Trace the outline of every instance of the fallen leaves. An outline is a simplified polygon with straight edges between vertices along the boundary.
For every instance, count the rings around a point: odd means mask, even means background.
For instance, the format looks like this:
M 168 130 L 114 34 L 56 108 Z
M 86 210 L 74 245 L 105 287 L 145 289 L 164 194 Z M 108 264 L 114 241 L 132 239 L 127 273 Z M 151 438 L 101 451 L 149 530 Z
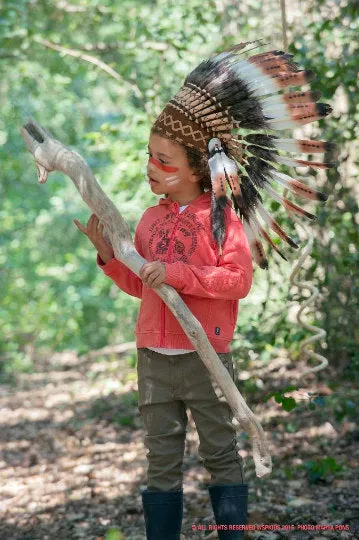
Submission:
M 144 540 L 144 522 L 140 494 L 146 483 L 146 449 L 143 443 L 145 433 L 137 407 L 136 370 L 122 357 L 115 361 L 109 357 L 101 361 L 92 358 L 76 360 L 76 355 L 67 351 L 62 360 L 61 352 L 52 356 L 50 364 L 38 365 L 39 373 L 21 375 L 16 390 L 3 386 L 0 395 L 1 426 L 0 439 L 0 511 L 3 517 L 0 527 L 0 537 L 13 540 L 24 538 L 44 540 L 82 538 L 89 540 Z M 249 523 L 304 523 L 310 519 L 328 521 L 351 519 L 351 508 L 355 507 L 355 496 L 359 455 L 353 423 L 345 421 L 334 425 L 320 407 L 315 411 L 302 410 L 312 388 L 305 388 L 292 395 L 301 403 L 290 414 L 283 410 L 272 400 L 262 403 L 263 390 L 258 389 L 256 412 L 261 418 L 273 449 L 274 467 L 272 475 L 264 480 L 255 477 L 248 438 L 238 431 L 240 452 L 245 464 L 245 478 L 250 490 Z M 182 538 L 192 538 L 191 524 L 213 524 L 212 512 L 205 484 L 210 480 L 198 455 L 198 437 L 190 413 L 184 461 L 185 481 L 185 507 Z M 327 455 L 335 456 L 336 462 L 346 465 L 342 472 L 330 475 L 316 485 L 310 485 L 302 464 Z M 267 394 L 288 384 L 289 364 L 282 357 L 268 366 L 252 367 L 260 373 Z M 256 532 L 247 532 L 248 538 L 260 538 Z M 307 538 L 315 538 L 315 533 L 308 532 Z M 340 532 L 341 538 L 345 539 L 345 532 Z M 217 537 L 211 533 L 206 538 Z

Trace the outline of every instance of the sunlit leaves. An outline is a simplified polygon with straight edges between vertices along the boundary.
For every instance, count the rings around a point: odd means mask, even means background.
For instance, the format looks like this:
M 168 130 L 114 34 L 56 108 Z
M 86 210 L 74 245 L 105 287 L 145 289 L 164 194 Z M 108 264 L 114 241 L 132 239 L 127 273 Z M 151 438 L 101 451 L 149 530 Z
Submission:
M 0 6 L 0 87 L 1 235 L 0 240 L 1 334 L 3 338 L 0 349 L 15 353 L 24 333 L 38 346 L 46 345 L 56 348 L 77 348 L 82 351 L 122 340 L 132 340 L 138 302 L 119 292 L 96 266 L 94 249 L 71 222 L 74 216 L 86 224 L 90 212 L 70 181 L 59 173 L 52 173 L 44 186 L 38 185 L 33 158 L 25 151 L 18 127 L 32 115 L 59 139 L 79 152 L 86 158 L 102 186 L 122 212 L 133 232 L 143 210 L 156 202 L 146 183 L 146 148 L 150 124 L 190 71 L 202 59 L 221 47 L 261 36 L 276 47 L 282 45 L 279 3 L 251 0 L 242 3 L 193 0 L 166 1 L 126 0 L 119 2 L 92 0 L 77 2 L 50 2 L 22 0 L 8 0 Z M 325 137 L 345 144 L 348 160 L 354 161 L 351 143 L 358 125 L 355 39 L 358 21 L 350 3 L 336 4 L 331 11 L 326 9 L 325 2 L 303 3 L 303 18 L 290 24 L 291 50 L 302 65 L 317 72 L 316 86 L 330 102 L 339 102 L 344 92 L 348 111 L 325 122 Z M 329 188 L 333 198 L 324 206 L 318 208 L 318 230 L 322 231 L 313 251 L 314 266 L 310 276 L 328 289 L 328 305 L 321 308 L 334 318 L 325 322 L 332 328 L 331 343 L 337 350 L 344 345 L 335 326 L 342 315 L 341 305 L 332 303 L 331 293 L 342 288 L 341 276 L 345 271 L 347 303 L 353 286 L 351 273 L 358 261 L 356 251 L 347 247 L 357 245 L 353 217 L 355 206 L 347 178 L 353 175 L 352 163 L 344 179 L 331 177 Z M 304 333 L 287 317 L 289 264 L 281 261 L 280 266 L 273 262 L 271 280 L 257 270 L 253 292 L 241 305 L 238 328 L 238 343 L 242 345 L 243 361 L 247 361 L 248 351 L 255 351 L 263 362 L 269 361 L 282 346 L 297 350 Z M 96 63 L 96 58 L 109 66 L 118 74 L 113 78 Z M 326 279 L 318 278 L 315 268 L 319 268 Z M 336 199 L 343 202 L 343 208 L 336 207 Z M 325 228 L 333 233 L 333 238 L 326 234 Z M 354 339 L 349 346 L 354 350 Z

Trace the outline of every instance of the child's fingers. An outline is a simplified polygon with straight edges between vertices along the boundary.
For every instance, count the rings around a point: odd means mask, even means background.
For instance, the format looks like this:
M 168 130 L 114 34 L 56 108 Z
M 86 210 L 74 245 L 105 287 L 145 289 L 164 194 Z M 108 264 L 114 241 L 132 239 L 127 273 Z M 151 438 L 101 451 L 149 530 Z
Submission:
M 153 287 L 155 287 L 159 285 L 163 282 L 162 273 L 160 269 L 158 268 L 157 268 L 153 270 L 148 279 L 148 286 Z
M 89 232 L 90 237 L 92 237 L 96 234 L 97 228 L 97 224 L 96 220 L 97 218 L 96 214 L 92 214 L 89 219 L 87 223 L 87 228 Z
M 148 287 L 152 287 L 153 286 L 154 278 L 153 276 L 150 276 L 147 281 L 146 283 Z
M 95 213 L 92 213 L 89 218 L 88 221 L 88 223 L 94 222 L 92 221 L 97 217 Z
M 75 224 L 80 231 L 87 235 L 87 230 L 77 219 L 73 219 L 74 224 Z
M 165 278 L 163 278 L 163 273 L 162 264 L 157 261 L 146 263 L 141 267 L 139 273 L 141 278 L 144 283 L 151 287 L 155 280 L 160 280 L 155 283 L 159 284 L 163 282 Z
M 150 285 L 150 287 L 155 288 L 162 284 L 164 281 L 161 275 L 160 275 L 155 278 Z
M 141 277 L 144 283 L 145 283 L 148 285 L 150 285 L 150 283 L 153 278 L 153 274 L 154 270 L 148 267 L 145 269 L 144 269 L 141 275 Z
M 144 280 L 147 279 L 149 270 L 150 269 L 149 264 L 151 263 L 145 263 L 141 268 L 139 272 L 140 277 Z
M 98 240 L 102 242 L 106 242 L 104 235 L 104 224 L 101 222 L 100 222 L 98 227 L 96 233 Z
M 154 270 L 148 277 L 147 282 L 148 286 L 150 286 L 151 287 L 153 283 L 157 276 L 157 274 Z
M 156 276 L 152 281 L 147 284 L 152 288 L 154 288 L 161 284 L 161 280 L 158 278 L 161 276 Z
M 96 214 L 93 214 L 90 219 L 89 222 L 90 236 L 95 239 L 98 239 L 103 240 L 103 230 L 104 226 L 102 222 L 99 221 L 99 219 Z

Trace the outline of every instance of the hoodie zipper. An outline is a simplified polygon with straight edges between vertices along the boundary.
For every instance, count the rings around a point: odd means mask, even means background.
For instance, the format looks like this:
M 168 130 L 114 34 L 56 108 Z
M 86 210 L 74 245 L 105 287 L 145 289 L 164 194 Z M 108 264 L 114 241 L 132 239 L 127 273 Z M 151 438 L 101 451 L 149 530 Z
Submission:
M 177 216 L 170 238 L 166 260 L 165 263 L 169 263 L 173 261 L 173 248 L 174 240 L 178 227 L 180 218 L 179 207 L 178 202 L 173 202 L 173 208 Z M 162 300 L 161 309 L 161 323 L 160 344 L 160 348 L 165 348 L 165 304 Z

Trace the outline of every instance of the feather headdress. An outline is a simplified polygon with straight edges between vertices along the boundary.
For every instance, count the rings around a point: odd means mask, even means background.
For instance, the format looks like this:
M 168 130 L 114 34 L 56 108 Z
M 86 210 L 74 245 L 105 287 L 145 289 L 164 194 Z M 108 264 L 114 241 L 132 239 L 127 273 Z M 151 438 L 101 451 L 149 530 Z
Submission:
M 331 112 L 330 105 L 318 102 L 321 93 L 308 90 L 294 90 L 289 87 L 300 87 L 309 83 L 315 76 L 314 72 L 302 70 L 292 60 L 292 55 L 276 50 L 250 55 L 251 50 L 262 45 L 260 41 L 239 44 L 201 63 L 189 74 L 180 90 L 167 104 L 151 128 L 166 137 L 207 154 L 212 184 L 212 234 L 219 247 L 223 244 L 225 237 L 224 209 L 226 205 L 226 186 L 230 188 L 235 209 L 242 220 L 254 259 L 261 268 L 267 268 L 268 264 L 261 238 L 268 242 L 280 256 L 286 259 L 261 224 L 259 218 L 293 248 L 298 247 L 266 209 L 259 190 L 263 190 L 288 211 L 313 220 L 317 217 L 284 197 L 273 188 L 273 183 L 279 184 L 296 195 L 310 200 L 325 201 L 328 196 L 302 182 L 302 178 L 294 178 L 279 171 L 280 164 L 296 168 L 306 166 L 316 169 L 330 168 L 334 164 L 293 158 L 287 154 L 299 153 L 314 154 L 325 152 L 335 146 L 325 141 L 288 139 L 279 137 L 275 132 L 296 128 L 323 118 Z

